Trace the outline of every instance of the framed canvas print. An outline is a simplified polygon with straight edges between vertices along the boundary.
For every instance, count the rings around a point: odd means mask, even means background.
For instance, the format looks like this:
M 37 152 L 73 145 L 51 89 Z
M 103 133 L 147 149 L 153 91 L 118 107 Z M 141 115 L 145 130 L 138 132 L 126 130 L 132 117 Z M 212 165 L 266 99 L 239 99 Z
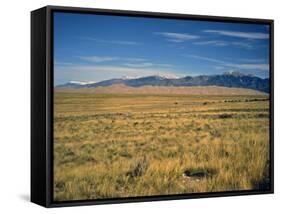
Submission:
M 176 14 L 48 6 L 31 12 L 31 130 L 31 201 L 46 207 L 162 200 L 273 193 L 273 20 L 220 17 Z

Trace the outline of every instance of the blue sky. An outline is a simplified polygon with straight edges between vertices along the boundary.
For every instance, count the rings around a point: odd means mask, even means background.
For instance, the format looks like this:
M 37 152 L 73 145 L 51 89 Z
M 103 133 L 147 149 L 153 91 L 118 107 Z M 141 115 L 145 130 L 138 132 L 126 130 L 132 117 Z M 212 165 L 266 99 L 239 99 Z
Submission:
M 54 79 L 55 85 L 61 84 L 71 81 L 94 82 L 112 78 L 119 78 L 125 76 L 132 76 L 165 75 L 179 77 L 201 75 L 221 74 L 225 72 L 236 71 L 265 78 L 269 76 L 269 26 L 260 24 L 248 24 L 182 20 L 116 16 L 112 16 L 85 14 L 76 14 L 55 12 L 54 17 Z

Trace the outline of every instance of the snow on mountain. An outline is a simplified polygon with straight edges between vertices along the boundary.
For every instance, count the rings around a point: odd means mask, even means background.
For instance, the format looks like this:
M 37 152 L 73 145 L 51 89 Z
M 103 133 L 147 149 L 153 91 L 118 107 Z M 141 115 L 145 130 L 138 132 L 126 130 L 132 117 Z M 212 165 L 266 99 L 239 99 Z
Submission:
M 84 81 L 69 81 L 70 84 L 84 85 L 93 84 L 97 82 L 91 81 L 86 81 L 88 82 Z
M 156 74 L 158 75 L 154 75 L 165 79 L 177 79 L 181 78 L 173 74 Z
M 123 76 L 120 78 L 124 80 L 133 79 L 137 79 L 142 77 L 140 76 Z
M 214 75 L 185 76 L 180 78 L 174 75 L 167 74 L 163 75 L 164 74 L 153 75 L 141 77 L 137 76 L 124 76 L 121 78 L 110 79 L 98 82 L 94 82 L 72 81 L 66 84 L 57 86 L 55 87 L 59 88 L 89 88 L 104 87 L 113 85 L 117 84 L 121 84 L 132 87 L 153 86 L 210 86 L 234 87 L 239 88 L 245 88 L 252 89 L 268 93 L 270 90 L 269 78 L 263 79 L 255 76 L 243 74 L 237 71 L 233 71 L 222 74 Z

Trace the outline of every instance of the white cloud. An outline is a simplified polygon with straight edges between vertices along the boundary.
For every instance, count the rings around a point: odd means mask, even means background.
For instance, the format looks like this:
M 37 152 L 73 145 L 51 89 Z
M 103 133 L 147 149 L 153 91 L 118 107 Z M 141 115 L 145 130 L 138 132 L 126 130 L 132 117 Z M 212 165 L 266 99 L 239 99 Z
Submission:
M 224 70 L 226 68 L 223 66 L 214 66 L 214 69 L 219 70 Z
M 189 55 L 185 55 L 185 56 L 193 58 L 207 61 L 221 64 L 223 64 L 226 62 L 212 58 L 202 56 L 190 54 Z
M 81 37 L 81 39 L 86 40 L 92 41 L 100 43 L 106 43 L 110 44 L 123 45 L 140 45 L 140 43 L 134 41 L 122 40 L 108 40 L 102 39 L 91 37 Z
M 233 63 L 222 60 L 220 60 L 208 57 L 201 56 L 195 55 L 185 55 L 185 56 L 201 60 L 212 62 L 220 65 L 216 68 L 221 70 L 222 66 L 225 67 L 239 69 L 243 69 L 247 70 L 248 69 L 252 70 L 269 71 L 269 64 L 263 63 Z
M 230 31 L 220 30 L 205 30 L 202 32 L 211 33 L 212 33 L 225 36 L 236 37 L 250 39 L 267 39 L 269 38 L 269 34 L 267 33 L 249 32 Z
M 136 62 L 147 61 L 146 59 L 142 58 L 130 58 L 126 57 L 121 59 L 124 59 L 122 60 L 132 61 Z
M 242 58 L 238 60 L 249 63 L 264 63 L 265 61 L 265 59 L 252 59 Z
M 136 58 L 124 57 L 108 56 L 79 56 L 80 59 L 91 62 L 97 63 L 113 61 L 120 60 L 120 61 L 137 62 L 142 62 L 147 60 L 143 58 Z
M 228 64 L 229 67 L 234 67 L 240 69 L 252 69 L 263 70 L 268 71 L 269 69 L 269 64 Z
M 137 67 L 141 68 L 148 67 L 171 67 L 174 65 L 169 64 L 153 63 L 148 62 L 145 62 L 141 63 L 126 63 L 123 65 L 130 67 Z
M 141 68 L 146 67 L 150 67 L 154 64 L 147 62 L 143 62 L 145 63 L 126 63 L 123 65 L 130 67 L 137 67 Z
M 173 76 L 178 75 L 174 72 L 170 72 L 162 68 L 148 67 L 143 68 L 137 67 L 114 66 L 108 66 L 86 65 L 82 65 L 76 64 L 78 65 L 66 66 L 61 66 L 57 65 L 54 70 L 56 79 L 67 81 L 75 80 L 80 82 L 99 81 L 114 78 L 120 78 L 126 76 L 140 76 L 161 75 L 165 76 L 169 75 Z
M 249 44 L 250 43 L 240 42 L 232 42 L 229 44 L 236 46 L 250 49 L 253 48 L 253 45 Z
M 199 38 L 199 36 L 195 35 L 193 35 L 185 33 L 166 32 L 155 32 L 156 35 L 160 35 L 163 36 L 168 39 L 168 41 L 174 42 L 178 43 Z
M 78 58 L 88 61 L 97 63 L 104 62 L 112 61 L 120 59 L 118 57 L 102 56 L 82 56 Z
M 212 40 L 208 41 L 195 42 L 192 44 L 199 45 L 207 45 L 222 46 L 228 46 L 228 43 L 224 41 L 216 40 Z
M 137 68 L 156 67 L 173 67 L 173 65 L 164 63 L 153 63 L 143 58 L 136 58 L 124 57 L 106 56 L 80 56 L 79 58 L 86 61 L 96 63 L 100 63 L 113 61 L 117 61 L 123 63 L 124 66 L 129 67 Z M 63 65 L 68 65 L 68 64 L 60 64 Z M 70 64 L 69 65 L 73 65 L 74 64 Z
M 223 47 L 228 46 L 234 46 L 239 47 L 246 48 L 248 49 L 253 47 L 250 43 L 244 42 L 233 42 L 218 40 L 208 40 L 210 41 L 205 41 L 195 42 L 192 44 L 199 45 L 207 45 Z

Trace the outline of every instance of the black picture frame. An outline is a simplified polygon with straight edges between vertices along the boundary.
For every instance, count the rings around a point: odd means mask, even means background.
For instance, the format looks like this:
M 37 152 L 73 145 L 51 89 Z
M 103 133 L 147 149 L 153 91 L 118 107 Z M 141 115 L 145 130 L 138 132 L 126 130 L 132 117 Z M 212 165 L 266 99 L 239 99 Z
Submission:
M 51 6 L 47 6 L 31 12 L 31 201 L 45 207 L 55 207 L 85 205 L 122 203 L 166 200 L 189 199 L 197 198 L 218 197 L 263 194 L 274 193 L 274 88 L 274 21 L 267 19 L 258 19 L 226 17 L 177 14 L 168 13 L 146 12 L 118 10 L 98 9 L 71 7 Z M 146 17 L 154 18 L 173 19 L 199 20 L 219 22 L 244 23 L 253 23 L 266 24 L 270 25 L 270 116 L 270 189 L 261 191 L 252 190 L 220 192 L 200 193 L 185 194 L 179 195 L 151 196 L 109 199 L 56 202 L 53 199 L 53 66 L 54 62 L 53 57 L 53 13 L 56 12 L 94 14 L 99 14 L 119 16 Z

